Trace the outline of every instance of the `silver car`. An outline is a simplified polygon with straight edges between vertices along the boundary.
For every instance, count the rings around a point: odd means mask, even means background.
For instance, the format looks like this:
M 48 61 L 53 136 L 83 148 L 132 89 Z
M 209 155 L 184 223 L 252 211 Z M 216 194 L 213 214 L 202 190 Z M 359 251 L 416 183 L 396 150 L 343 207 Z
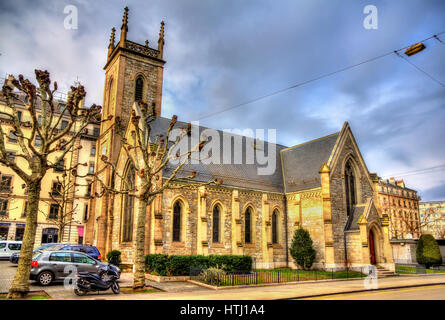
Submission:
M 78 272 L 89 272 L 97 274 L 102 277 L 106 277 L 107 264 L 99 261 L 83 253 L 76 251 L 58 250 L 56 251 L 38 251 L 34 253 L 32 260 L 32 266 L 30 275 L 30 279 L 36 281 L 41 285 L 45 286 L 50 284 L 54 281 L 62 280 L 67 277 L 71 276 L 72 278 Z M 115 266 L 114 267 L 120 276 L 120 270 Z

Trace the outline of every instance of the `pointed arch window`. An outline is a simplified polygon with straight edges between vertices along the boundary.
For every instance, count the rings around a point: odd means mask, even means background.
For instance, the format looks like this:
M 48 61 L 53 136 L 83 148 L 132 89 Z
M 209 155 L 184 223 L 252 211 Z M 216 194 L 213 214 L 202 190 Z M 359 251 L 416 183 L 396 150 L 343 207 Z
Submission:
M 277 210 L 274 210 L 272 216 L 272 243 L 276 244 L 277 242 L 278 244 L 278 214 Z
M 216 243 L 220 242 L 220 213 L 221 211 L 219 205 L 215 205 L 213 209 L 212 226 L 212 240 L 215 244 Z
M 252 215 L 252 210 L 249 206 L 246 210 L 245 215 L 245 243 L 251 243 L 252 241 L 251 229 Z
M 129 191 L 129 193 L 124 194 L 124 203 L 122 231 L 122 242 L 131 242 L 133 239 L 133 232 L 134 210 L 134 196 L 132 193 L 135 189 L 135 170 L 133 166 L 130 166 L 127 170 L 125 177 L 124 190 Z
M 135 101 L 142 100 L 143 98 L 143 90 L 144 82 L 142 76 L 138 76 L 135 83 Z
M 344 176 L 345 178 L 345 185 L 346 201 L 347 215 L 349 216 L 352 212 L 353 208 L 356 203 L 355 181 L 355 177 L 352 165 L 350 160 L 346 163 Z
M 181 220 L 182 210 L 182 206 L 180 201 L 176 201 L 173 207 L 173 241 L 178 243 L 181 239 Z

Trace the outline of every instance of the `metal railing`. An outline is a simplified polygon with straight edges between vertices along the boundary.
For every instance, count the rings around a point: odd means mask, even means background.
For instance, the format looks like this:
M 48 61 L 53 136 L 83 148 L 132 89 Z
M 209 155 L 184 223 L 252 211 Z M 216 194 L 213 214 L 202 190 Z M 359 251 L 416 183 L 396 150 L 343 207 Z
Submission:
M 191 280 L 199 281 L 206 284 L 217 286 L 228 286 L 249 285 L 268 284 L 292 282 L 328 280 L 339 279 L 354 279 L 367 277 L 368 270 L 363 267 L 353 268 L 318 270 L 298 270 L 286 269 L 266 270 L 244 271 L 225 271 L 217 269 L 204 269 L 193 267 L 190 270 L 190 276 Z

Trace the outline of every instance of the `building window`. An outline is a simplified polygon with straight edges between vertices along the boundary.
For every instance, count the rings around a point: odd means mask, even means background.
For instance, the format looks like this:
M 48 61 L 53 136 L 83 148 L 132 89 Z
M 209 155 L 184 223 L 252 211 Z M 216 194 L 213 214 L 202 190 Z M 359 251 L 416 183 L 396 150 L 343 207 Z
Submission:
M 91 151 L 91 156 L 95 156 L 96 154 L 96 146 L 92 146 Z
M 20 226 L 16 227 L 15 241 L 21 241 L 23 240 L 24 230 L 25 228 L 23 226 Z
M 7 240 L 9 229 L 9 227 L 7 226 L 0 226 L 0 240 Z M 6 247 L 6 243 L 0 243 L 0 249 L 4 249 Z
M 42 145 L 42 141 L 41 137 L 37 134 L 35 137 L 35 140 L 34 145 L 38 147 Z
M 142 100 L 143 96 L 143 87 L 144 83 L 142 77 L 140 76 L 136 79 L 135 86 L 135 101 Z
M 7 154 L 8 160 L 11 162 L 15 162 L 15 152 L 11 151 L 8 151 Z
M 59 103 L 58 105 L 58 109 L 60 113 L 64 112 L 65 106 L 67 106 L 63 103 Z
M 0 198 L 0 216 L 7 216 L 8 200 L 3 198 Z
M 42 237 L 41 242 L 42 244 L 47 243 L 56 243 L 58 240 L 58 230 L 55 228 L 46 228 L 42 230 Z
M 66 120 L 62 120 L 61 123 L 61 130 L 64 130 L 67 126 L 68 128 L 68 121 Z
M 0 191 L 7 192 L 11 192 L 12 190 L 12 176 L 3 175 L 2 177 L 1 175 L 0 186 Z
M 20 122 L 22 119 L 22 111 L 17 111 L 17 117 Z
M 245 243 L 250 243 L 252 242 L 251 231 L 252 213 L 252 209 L 249 207 L 248 207 L 245 212 L 245 227 L 244 225 L 245 233 Z
M 42 123 L 42 117 L 40 114 L 38 117 L 38 126 L 41 127 Z
M 52 186 L 51 194 L 54 196 L 60 196 L 61 194 L 62 184 L 58 181 L 53 181 Z
M 179 242 L 181 239 L 181 220 L 182 210 L 182 206 L 180 201 L 176 201 L 173 207 L 173 227 L 172 225 L 173 240 L 175 242 Z
M 90 174 L 94 174 L 94 163 L 90 163 L 89 165 L 89 169 L 88 173 Z
M 130 166 L 126 173 L 124 186 L 124 190 L 128 191 L 129 193 L 124 194 L 124 204 L 122 232 L 122 242 L 131 242 L 133 239 L 133 228 L 134 206 L 134 195 L 130 193 L 133 192 L 135 188 L 135 170 L 133 166 Z
M 9 131 L 8 142 L 12 143 L 16 143 L 18 142 L 18 138 L 15 132 L 11 130 Z
M 63 172 L 65 169 L 64 163 L 64 159 L 60 159 L 56 164 L 54 170 L 56 172 Z
M 272 243 L 276 244 L 277 242 L 278 244 L 278 213 L 275 209 L 272 215 Z
M 212 230 L 212 240 L 215 244 L 216 243 L 220 242 L 220 210 L 221 212 L 219 205 L 215 205 L 213 209 Z
M 345 167 L 345 174 L 344 172 L 345 180 L 346 204 L 347 214 L 349 216 L 350 216 L 356 203 L 355 184 L 355 179 L 353 169 L 350 161 L 348 161 Z
M 84 215 L 83 220 L 86 221 L 88 220 L 88 204 L 86 204 L 84 208 Z
M 27 216 L 28 206 L 28 201 L 25 201 L 22 214 L 22 217 L 26 217 Z
M 100 128 L 95 127 L 94 129 L 93 127 L 93 136 L 98 137 L 100 134 Z
M 57 204 L 51 204 L 50 207 L 50 209 L 48 217 L 50 219 L 57 219 L 59 211 L 59 205 Z
M 91 196 L 92 187 L 92 183 L 91 181 L 87 181 L 87 193 L 84 195 L 88 197 Z

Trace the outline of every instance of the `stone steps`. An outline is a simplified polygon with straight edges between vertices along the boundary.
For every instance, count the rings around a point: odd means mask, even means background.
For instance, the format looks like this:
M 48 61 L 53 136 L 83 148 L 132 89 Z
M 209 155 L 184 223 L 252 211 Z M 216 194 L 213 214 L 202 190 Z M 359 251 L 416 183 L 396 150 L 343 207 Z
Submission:
M 398 276 L 398 274 L 397 274 L 392 271 L 386 269 L 380 266 L 376 266 L 377 277 L 379 278 L 383 278 L 395 276 Z

